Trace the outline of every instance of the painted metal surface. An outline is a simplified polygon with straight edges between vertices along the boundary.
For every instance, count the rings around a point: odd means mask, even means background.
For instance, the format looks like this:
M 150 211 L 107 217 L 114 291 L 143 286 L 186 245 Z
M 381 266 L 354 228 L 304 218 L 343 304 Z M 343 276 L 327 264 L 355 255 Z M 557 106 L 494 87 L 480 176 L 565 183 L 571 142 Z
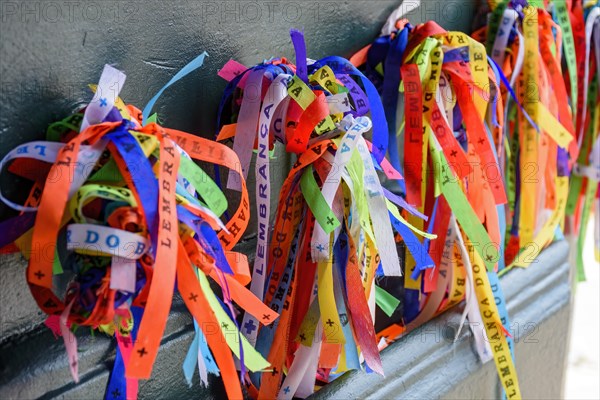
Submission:
M 382 358 L 386 378 L 354 372 L 346 374 L 314 395 L 314 399 L 388 399 L 392 398 L 413 399 L 441 398 L 450 399 L 500 399 L 500 385 L 493 362 L 481 364 L 473 347 L 472 333 L 464 327 L 456 343 L 452 342 L 460 319 L 461 307 L 457 307 L 422 326 L 383 351 Z M 515 339 L 516 366 L 523 398 L 532 399 L 555 399 L 562 398 L 565 374 L 564 370 L 568 348 L 568 333 L 571 310 L 571 290 L 569 282 L 568 245 L 563 241 L 555 243 L 543 252 L 527 270 L 515 269 L 501 279 Z

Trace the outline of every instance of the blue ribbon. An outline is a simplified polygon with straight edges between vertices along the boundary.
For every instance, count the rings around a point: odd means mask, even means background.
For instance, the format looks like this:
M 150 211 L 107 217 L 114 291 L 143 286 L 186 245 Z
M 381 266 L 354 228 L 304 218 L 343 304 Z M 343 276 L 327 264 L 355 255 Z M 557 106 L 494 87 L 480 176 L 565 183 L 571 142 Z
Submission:
M 420 294 L 420 290 L 409 289 L 405 289 L 404 294 L 404 313 L 403 317 L 405 325 L 409 323 L 415 319 L 420 312 L 420 303 L 419 298 Z
M 206 338 L 200 328 L 195 318 L 193 322 L 194 323 L 195 335 L 193 340 L 189 348 L 183 364 L 184 375 L 189 386 L 191 387 L 193 375 L 198 362 L 198 356 L 199 352 L 204 359 L 204 363 L 206 367 L 207 372 L 219 376 L 220 372 L 207 344 Z
M 427 251 L 426 247 L 418 239 L 413 233 L 410 228 L 405 225 L 395 217 L 392 213 L 388 211 L 392 225 L 394 228 L 402 237 L 408 250 L 411 254 L 416 262 L 416 266 L 412 273 L 411 278 L 415 280 L 423 270 L 436 266 Z
M 34 225 L 36 217 L 36 212 L 25 212 L 24 214 L 14 217 L 0 223 L 0 247 L 3 247 L 15 241 L 26 232 Z
M 390 162 L 396 170 L 402 172 L 400 161 L 396 132 L 396 119 L 399 87 L 401 79 L 400 70 L 405 49 L 407 45 L 408 39 L 409 28 L 405 27 L 392 41 L 389 47 L 384 68 L 384 80 L 382 96 L 382 101 L 388 125 L 388 133 Z M 403 180 L 399 184 L 403 192 L 406 192 L 405 184 Z
M 500 78 L 501 82 L 504 84 L 517 105 L 528 121 L 534 128 L 539 134 L 540 130 L 536 123 L 534 122 L 524 108 L 520 103 L 517 98 L 515 93 L 510 85 L 510 83 L 506 77 L 503 73 L 500 67 L 496 64 L 494 60 L 488 56 L 489 63 L 497 74 Z
M 179 80 L 195 70 L 202 66 L 205 58 L 209 54 L 206 52 L 204 52 L 198 56 L 181 69 L 178 73 L 173 76 L 166 85 L 164 85 L 146 105 L 143 110 L 143 120 L 142 124 L 145 126 L 147 124 L 147 120 L 154 105 L 158 99 L 166 89 Z
M 117 400 L 121 399 L 125 400 L 127 391 L 125 373 L 125 369 L 123 357 L 119 347 L 117 345 L 115 362 L 113 368 L 105 394 L 105 400 Z M 141 319 L 143 313 L 143 309 L 138 307 L 132 307 L 130 308 L 133 318 L 133 328 L 131 332 L 132 342 L 135 342 Z
M 309 66 L 309 73 L 313 72 L 325 65 L 328 65 L 336 75 L 341 74 L 347 74 L 356 76 L 360 79 L 365 89 L 371 108 L 371 117 L 373 124 L 373 144 L 372 153 L 377 163 L 381 163 L 385 155 L 388 148 L 388 127 L 382 103 L 378 92 L 375 86 L 355 67 L 347 60 L 338 56 L 331 56 L 322 59 Z
M 271 301 L 270 308 L 278 312 L 282 310 L 287 292 L 292 281 L 292 277 L 296 261 L 296 254 L 298 243 L 298 235 L 297 231 L 291 245 L 290 252 L 286 266 L 278 284 L 277 293 L 281 293 L 281 296 L 275 295 Z M 276 319 L 274 322 L 267 326 L 265 326 L 259 331 L 255 348 L 263 357 L 267 357 L 271 348 L 275 333 L 278 327 L 279 319 Z M 254 373 L 250 374 L 252 382 L 258 386 L 260 383 L 261 377 L 261 373 Z M 283 281 L 284 276 L 288 277 L 287 281 Z
M 344 345 L 344 349 L 346 356 L 346 364 L 349 369 L 360 369 L 360 364 L 357 351 L 357 346 L 354 340 L 347 309 L 345 304 L 347 296 L 347 291 L 345 283 L 345 273 L 341 273 L 345 268 L 346 264 L 344 255 L 342 253 L 338 263 L 338 268 L 333 268 L 333 278 L 337 283 L 334 287 L 334 293 L 337 309 L 342 327 L 342 331 L 346 341 Z M 339 246 L 338 245 L 338 251 L 343 251 Z M 347 254 L 347 245 L 345 248 Z
M 158 228 L 158 183 L 152 169 L 152 165 L 133 136 L 127 131 L 128 121 L 124 121 L 116 130 L 108 134 L 107 137 L 113 143 L 126 164 L 133 172 L 130 174 L 133 185 L 137 191 L 148 227 L 153 246 L 153 253 L 156 253 Z
M 308 83 L 307 60 L 307 53 L 306 46 L 304 38 L 304 34 L 300 31 L 295 29 L 291 29 L 290 33 L 296 56 L 296 74 L 303 82 Z
M 200 217 L 195 215 L 179 204 L 177 208 L 178 219 L 192 229 L 193 229 L 197 236 L 198 242 L 202 247 L 215 261 L 216 266 L 223 272 L 228 274 L 233 275 L 233 271 L 227 260 L 217 235 L 207 222 Z

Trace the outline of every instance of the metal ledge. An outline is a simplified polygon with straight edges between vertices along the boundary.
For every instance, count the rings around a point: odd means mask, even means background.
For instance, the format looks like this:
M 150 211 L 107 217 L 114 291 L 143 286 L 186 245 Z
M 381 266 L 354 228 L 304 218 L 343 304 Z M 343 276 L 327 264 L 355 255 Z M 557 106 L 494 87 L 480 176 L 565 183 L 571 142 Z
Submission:
M 472 346 L 472 333 L 464 328 L 456 344 L 452 340 L 461 312 L 460 306 L 420 327 L 383 351 L 382 357 L 386 378 L 355 371 L 349 372 L 315 394 L 314 399 L 396 398 L 411 399 L 436 398 L 500 398 L 499 385 L 493 363 L 481 365 Z M 570 307 L 569 267 L 567 263 L 568 245 L 563 241 L 554 244 L 544 251 L 530 268 L 514 270 L 501 279 L 515 335 L 517 369 L 524 398 L 560 398 L 562 394 L 565 358 L 567 353 L 568 326 Z M 56 341 L 48 330 L 3 343 L 0 360 L 2 367 L 0 382 L 0 398 L 91 399 L 102 398 L 114 357 L 114 342 L 102 335 L 78 335 L 81 352 L 81 382 L 76 385 L 71 380 L 61 339 Z M 222 384 L 218 378 L 213 378 L 208 389 L 201 387 L 197 377 L 192 388 L 188 388 L 182 373 L 181 364 L 193 335 L 191 320 L 180 299 L 176 299 L 154 369 L 153 378 L 140 384 L 140 398 L 223 398 Z
M 463 328 L 457 342 L 453 343 L 454 333 L 460 319 L 461 308 L 456 308 L 418 328 L 383 351 L 381 356 L 386 377 L 354 371 L 347 373 L 312 396 L 315 399 L 385 399 L 393 398 L 412 399 L 436 398 L 459 399 L 483 399 L 500 398 L 500 387 L 493 362 L 482 365 L 472 347 L 473 340 L 470 330 Z M 523 398 L 534 399 L 561 398 L 563 393 L 564 365 L 568 349 L 568 329 L 570 317 L 571 288 L 569 283 L 568 244 L 562 240 L 545 249 L 529 268 L 513 270 L 501 279 L 515 336 L 516 367 L 518 374 Z
M 92 336 L 86 328 L 81 328 L 77 333 L 79 356 L 80 383 L 76 384 L 72 381 L 62 339 L 55 339 L 50 331 L 42 325 L 31 323 L 34 327 L 19 334 L 13 334 L 0 343 L 0 399 L 102 399 L 114 361 L 116 346 L 116 341 L 100 332 Z M 152 380 L 140 381 L 140 398 L 158 399 L 175 395 L 187 398 L 200 395 L 204 398 L 223 398 L 224 390 L 220 378 L 209 376 L 209 388 L 201 388 L 198 376 L 195 374 L 192 388 L 188 387 L 183 376 L 182 364 L 194 334 L 191 316 L 179 295 L 175 294 L 165 332 L 154 368 Z M 251 239 L 238 245 L 237 250 L 245 254 L 254 254 L 255 240 Z M 14 255 L 3 257 L 10 261 L 13 267 L 19 266 L 23 274 L 22 256 Z M 20 289 L 24 297 L 29 296 L 29 291 L 24 282 L 22 288 L 18 286 L 9 293 L 15 294 Z M 44 319 L 41 313 L 37 318 L 40 322 Z M 20 277 L 18 281 L 25 281 Z

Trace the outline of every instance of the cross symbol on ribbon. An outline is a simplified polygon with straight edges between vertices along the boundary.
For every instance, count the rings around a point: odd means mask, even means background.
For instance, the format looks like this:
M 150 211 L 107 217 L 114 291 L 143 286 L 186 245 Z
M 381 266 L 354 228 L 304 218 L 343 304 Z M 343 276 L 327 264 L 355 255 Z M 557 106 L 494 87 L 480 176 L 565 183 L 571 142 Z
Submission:
M 247 333 L 250 334 L 255 330 L 257 329 L 257 328 L 252 319 L 249 319 L 244 326 L 244 327 Z

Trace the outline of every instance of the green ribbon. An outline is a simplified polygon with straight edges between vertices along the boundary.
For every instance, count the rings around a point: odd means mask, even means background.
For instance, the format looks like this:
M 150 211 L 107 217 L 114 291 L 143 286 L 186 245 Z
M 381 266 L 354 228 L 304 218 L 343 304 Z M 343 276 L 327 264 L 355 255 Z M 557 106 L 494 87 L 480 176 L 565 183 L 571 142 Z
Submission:
M 322 228 L 328 235 L 330 233 L 341 224 L 335 215 L 323 196 L 315 179 L 313 173 L 313 168 L 311 164 L 310 168 L 306 168 L 301 177 L 300 184 L 304 198 L 315 218 Z
M 375 295 L 376 303 L 387 316 L 390 318 L 400 303 L 400 301 L 389 293 L 380 287 L 376 285 L 375 287 L 376 291 Z

